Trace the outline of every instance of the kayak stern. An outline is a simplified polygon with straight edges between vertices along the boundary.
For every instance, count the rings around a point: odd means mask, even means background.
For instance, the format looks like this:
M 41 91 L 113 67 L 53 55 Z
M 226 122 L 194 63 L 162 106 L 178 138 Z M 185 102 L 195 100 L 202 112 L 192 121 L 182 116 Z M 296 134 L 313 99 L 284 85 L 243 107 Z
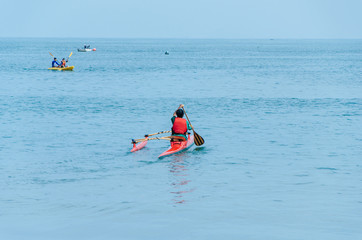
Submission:
M 188 149 L 189 148 L 194 144 L 194 137 L 193 135 L 189 135 L 187 141 L 177 142 L 170 142 L 171 146 L 168 150 L 162 153 L 158 158 L 166 157 L 167 156 L 177 153 L 181 152 Z

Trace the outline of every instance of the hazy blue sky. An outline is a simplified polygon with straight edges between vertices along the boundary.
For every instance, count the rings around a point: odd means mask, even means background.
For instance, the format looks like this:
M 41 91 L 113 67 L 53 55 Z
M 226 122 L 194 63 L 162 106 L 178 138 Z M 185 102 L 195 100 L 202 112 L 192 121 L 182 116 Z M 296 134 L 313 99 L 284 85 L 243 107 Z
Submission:
M 362 38 L 362 0 L 176 0 L 71 0 L 60 1 L 38 0 L 0 0 L 0 37 L 100 37 L 193 38 Z

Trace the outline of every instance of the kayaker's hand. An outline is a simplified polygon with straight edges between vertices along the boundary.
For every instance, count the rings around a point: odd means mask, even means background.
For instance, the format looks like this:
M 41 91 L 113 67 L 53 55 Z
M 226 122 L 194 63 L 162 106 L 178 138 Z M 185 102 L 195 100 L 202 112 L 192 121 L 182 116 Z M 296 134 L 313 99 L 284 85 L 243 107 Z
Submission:
M 180 104 L 179 109 L 184 107 L 184 105 L 182 104 Z

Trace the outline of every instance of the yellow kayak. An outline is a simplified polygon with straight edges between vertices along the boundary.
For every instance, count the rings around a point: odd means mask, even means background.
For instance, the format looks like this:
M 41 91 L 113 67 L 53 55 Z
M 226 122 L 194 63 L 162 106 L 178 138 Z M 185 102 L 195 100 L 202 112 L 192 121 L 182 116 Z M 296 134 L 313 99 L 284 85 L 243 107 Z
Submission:
M 49 70 L 57 70 L 62 71 L 66 70 L 71 71 L 74 69 L 74 66 L 70 66 L 62 68 L 58 67 L 53 67 L 47 69 Z

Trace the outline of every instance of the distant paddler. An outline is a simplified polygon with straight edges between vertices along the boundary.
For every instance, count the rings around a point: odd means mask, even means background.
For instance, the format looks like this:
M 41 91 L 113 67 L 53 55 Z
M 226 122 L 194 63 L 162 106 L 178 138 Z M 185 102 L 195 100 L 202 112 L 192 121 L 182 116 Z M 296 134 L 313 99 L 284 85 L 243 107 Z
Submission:
M 62 68 L 66 67 L 66 62 L 67 62 L 64 57 L 61 61 L 61 63 L 60 67 Z
M 54 57 L 53 61 L 52 62 L 52 68 L 57 67 L 63 68 L 67 67 L 66 64 L 71 56 L 72 56 L 72 52 L 69 54 L 71 55 L 69 55 L 67 60 L 65 60 L 65 58 L 62 59 L 60 65 L 58 62 L 56 57 L 55 57 L 49 52 L 50 55 Z M 58 66 L 55 66 L 56 65 Z
M 57 58 L 55 56 L 52 62 L 52 67 L 58 67 L 61 65 L 57 62 Z M 58 66 L 55 66 L 56 65 Z
M 182 109 L 184 106 L 182 103 L 174 113 L 172 119 L 171 117 L 171 121 L 173 125 L 171 131 L 172 129 L 172 136 L 176 136 L 170 141 L 186 141 L 187 139 L 188 130 L 192 130 L 192 128 L 190 124 L 187 120 L 183 118 L 184 114 L 184 110 Z
M 49 52 L 50 55 L 54 58 L 52 62 L 52 67 L 47 69 L 50 70 L 57 70 L 64 71 L 62 70 L 70 71 L 74 69 L 74 66 L 67 66 L 66 64 L 71 56 L 72 56 L 73 52 L 71 52 L 67 59 L 67 61 L 64 57 L 61 62 L 62 63 L 58 63 L 57 58 L 53 56 L 54 55 Z

